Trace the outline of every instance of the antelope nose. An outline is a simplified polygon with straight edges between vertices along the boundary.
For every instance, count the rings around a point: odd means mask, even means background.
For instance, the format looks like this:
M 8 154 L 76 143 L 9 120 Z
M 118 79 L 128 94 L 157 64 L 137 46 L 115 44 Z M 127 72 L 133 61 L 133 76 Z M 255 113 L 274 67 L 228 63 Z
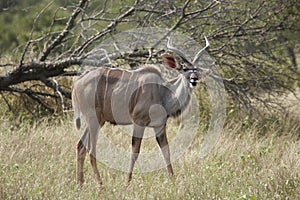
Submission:
M 192 86 L 196 86 L 198 82 L 198 76 L 197 75 L 193 73 L 194 74 L 191 74 L 190 78 L 190 82 Z

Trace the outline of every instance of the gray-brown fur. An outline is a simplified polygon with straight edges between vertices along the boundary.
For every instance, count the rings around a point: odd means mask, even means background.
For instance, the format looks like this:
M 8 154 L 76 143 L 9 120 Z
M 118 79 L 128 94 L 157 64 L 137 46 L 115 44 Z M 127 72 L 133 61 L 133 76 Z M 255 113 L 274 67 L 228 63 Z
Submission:
M 96 163 L 96 151 L 97 135 L 100 128 L 107 122 L 114 124 L 123 125 L 133 124 L 134 128 L 132 143 L 131 157 L 128 174 L 128 182 L 132 177 L 132 172 L 140 151 L 141 142 L 143 137 L 145 127 L 152 127 L 156 134 L 156 139 L 160 147 L 166 163 L 168 173 L 173 176 L 173 171 L 170 160 L 170 154 L 166 131 L 166 125 L 168 117 L 176 117 L 187 108 L 191 98 L 192 90 L 191 84 L 195 85 L 195 80 L 199 75 L 197 71 L 194 67 L 190 69 L 183 68 L 172 55 L 165 54 L 163 57 L 166 65 L 180 72 L 179 76 L 173 80 L 168 82 L 163 79 L 160 72 L 156 67 L 150 66 L 145 66 L 138 70 L 131 71 L 119 69 L 114 69 L 103 67 L 89 72 L 77 80 L 74 84 L 72 95 L 73 106 L 75 111 L 76 127 L 80 129 L 80 112 L 86 123 L 86 127 L 80 140 L 77 146 L 77 178 L 80 186 L 83 182 L 83 163 L 87 152 L 89 153 L 93 170 L 100 189 L 102 186 L 102 181 Z
M 94 105 L 99 123 L 109 122 L 113 124 L 123 124 L 123 125 L 135 123 L 142 126 L 148 126 L 153 127 L 165 124 L 166 119 L 162 119 L 162 124 L 150 124 L 151 120 L 148 113 L 152 105 L 161 105 L 166 111 L 167 116 L 176 116 L 187 107 L 190 97 L 191 89 L 188 84 L 188 80 L 180 80 L 185 78 L 183 77 L 178 78 L 169 82 L 165 82 L 162 78 L 160 72 L 154 67 L 148 66 L 139 70 L 129 72 L 129 71 L 119 69 L 101 68 L 90 72 L 75 82 L 73 92 L 73 98 L 74 106 L 82 112 L 83 116 L 86 114 L 84 110 Z M 179 102 L 178 97 L 174 96 L 176 91 L 177 85 L 181 84 L 186 83 L 185 91 L 181 91 L 186 98 L 183 102 Z M 121 97 L 122 103 L 120 109 L 116 108 L 113 112 L 112 105 L 120 106 L 114 103 L 119 95 Z M 79 128 L 80 124 L 79 116 L 76 116 L 76 127 Z M 87 104 L 82 102 L 89 102 L 91 98 L 91 95 L 95 95 L 94 101 Z M 125 113 L 125 108 L 127 104 L 129 112 Z M 87 90 L 94 90 L 95 92 L 91 91 L 87 96 Z M 121 115 L 124 117 L 114 116 L 114 115 Z M 118 94 L 113 95 L 113 93 L 120 93 Z M 134 87 L 134 91 L 130 90 Z

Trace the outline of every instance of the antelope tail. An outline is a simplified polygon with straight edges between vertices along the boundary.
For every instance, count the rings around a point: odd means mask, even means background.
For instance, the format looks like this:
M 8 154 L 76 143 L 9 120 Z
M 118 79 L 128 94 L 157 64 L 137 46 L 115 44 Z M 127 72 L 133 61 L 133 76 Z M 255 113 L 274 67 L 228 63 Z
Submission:
M 80 129 L 81 125 L 81 123 L 80 116 L 76 118 L 75 119 L 75 125 L 78 131 Z
M 80 129 L 81 125 L 80 115 L 80 111 L 77 105 L 76 101 L 76 97 L 77 96 L 73 95 L 72 100 L 72 102 L 74 110 L 74 116 L 75 126 L 77 129 L 78 130 Z

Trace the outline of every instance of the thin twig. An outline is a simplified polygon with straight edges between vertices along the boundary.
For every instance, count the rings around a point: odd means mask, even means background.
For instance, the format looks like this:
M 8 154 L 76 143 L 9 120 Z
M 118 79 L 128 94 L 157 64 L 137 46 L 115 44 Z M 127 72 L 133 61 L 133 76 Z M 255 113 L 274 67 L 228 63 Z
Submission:
M 61 43 L 61 42 L 67 35 L 74 26 L 75 24 L 75 20 L 77 17 L 82 11 L 86 4 L 87 4 L 88 0 L 80 0 L 80 1 L 73 12 L 68 21 L 65 28 L 64 29 L 51 43 L 50 45 L 45 48 L 40 59 L 38 60 L 43 61 L 45 61 L 47 57 L 54 48 Z

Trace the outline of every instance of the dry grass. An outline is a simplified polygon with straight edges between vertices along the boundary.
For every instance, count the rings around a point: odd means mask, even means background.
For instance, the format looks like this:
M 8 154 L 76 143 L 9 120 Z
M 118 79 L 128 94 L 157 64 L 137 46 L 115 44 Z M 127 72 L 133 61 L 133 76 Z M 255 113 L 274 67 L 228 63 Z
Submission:
M 82 189 L 78 189 L 75 180 L 75 148 L 78 136 L 70 119 L 52 124 L 48 122 L 41 123 L 37 126 L 24 124 L 20 127 L 12 126 L 11 122 L 2 119 L 0 130 L 1 143 L 0 148 L 0 199 L 253 199 L 300 199 L 300 144 L 296 135 L 299 134 L 299 128 L 280 129 L 285 133 L 278 133 L 278 122 L 269 122 L 263 136 L 259 135 L 260 124 L 254 123 L 247 127 L 241 123 L 228 122 L 217 145 L 212 153 L 202 160 L 198 157 L 201 137 L 197 137 L 188 152 L 179 160 L 173 164 L 176 175 L 174 179 L 169 179 L 164 170 L 144 174 L 135 172 L 133 180 L 129 187 L 125 187 L 126 174 L 109 168 L 98 162 L 104 182 L 104 191 L 98 192 L 89 162 L 85 161 L 86 182 Z

